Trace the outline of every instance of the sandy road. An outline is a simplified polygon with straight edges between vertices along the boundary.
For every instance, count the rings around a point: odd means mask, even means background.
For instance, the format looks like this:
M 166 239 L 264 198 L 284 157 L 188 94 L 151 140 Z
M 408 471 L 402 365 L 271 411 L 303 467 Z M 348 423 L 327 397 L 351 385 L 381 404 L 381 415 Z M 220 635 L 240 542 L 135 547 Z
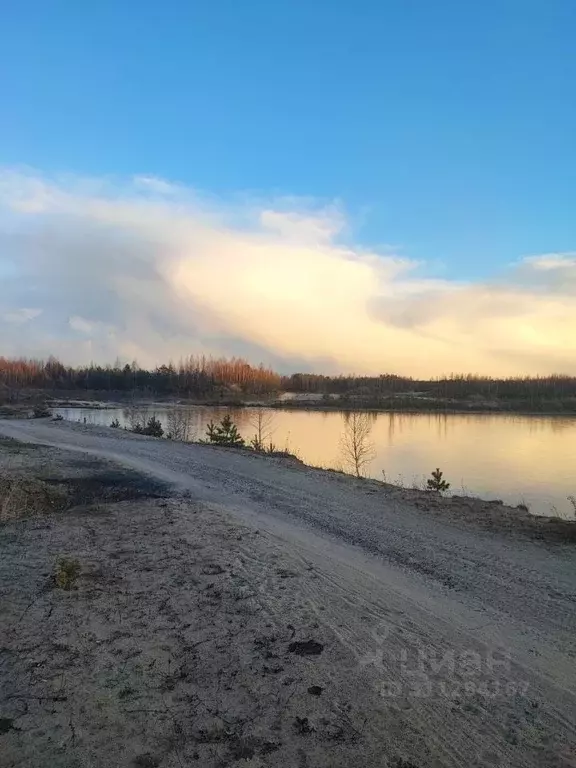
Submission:
M 0 421 L 0 435 L 106 458 L 173 484 L 175 488 L 265 533 L 271 547 L 314 568 L 316 579 L 290 586 L 293 605 L 306 603 L 316 614 L 319 622 L 356 658 L 359 679 L 381 698 L 383 710 L 401 714 L 406 724 L 426 738 L 428 753 L 417 766 L 576 766 L 576 559 L 574 546 L 544 543 L 483 530 L 444 515 L 416 508 L 407 497 L 372 484 L 270 458 L 205 446 L 176 444 L 105 429 L 40 421 Z

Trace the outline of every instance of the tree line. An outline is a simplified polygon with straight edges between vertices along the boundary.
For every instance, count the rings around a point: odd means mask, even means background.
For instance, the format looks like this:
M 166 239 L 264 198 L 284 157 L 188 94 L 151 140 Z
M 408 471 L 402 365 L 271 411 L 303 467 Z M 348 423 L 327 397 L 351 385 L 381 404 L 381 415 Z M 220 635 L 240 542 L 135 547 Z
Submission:
M 112 365 L 66 366 L 54 357 L 42 360 L 0 358 L 0 387 L 13 392 L 24 389 L 79 392 L 83 391 L 131 393 L 188 397 L 208 397 L 222 391 L 257 394 L 273 393 L 281 388 L 281 376 L 263 365 L 254 366 L 242 358 L 213 358 L 205 356 L 190 356 L 177 364 L 169 363 L 150 369 L 141 368 L 136 362 L 123 364 L 118 361 Z
M 342 396 L 351 395 L 381 396 L 398 395 L 426 396 L 440 398 L 465 398 L 473 395 L 488 399 L 528 398 L 533 397 L 557 398 L 576 397 L 576 377 L 565 375 L 511 377 L 502 379 L 481 376 L 473 374 L 451 374 L 447 376 L 430 379 L 418 379 L 390 374 L 383 374 L 379 376 L 331 376 L 297 373 L 283 379 L 284 387 L 287 391 L 338 394 Z
M 49 392 L 70 392 L 78 395 L 83 392 L 122 393 L 190 398 L 239 398 L 244 395 L 273 395 L 281 391 L 324 396 L 327 402 L 336 394 L 340 403 L 360 404 L 369 407 L 422 408 L 429 410 L 446 407 L 448 403 L 466 403 L 468 407 L 514 407 L 535 410 L 554 409 L 554 404 L 561 404 L 560 410 L 576 411 L 576 377 L 565 375 L 515 377 L 500 379 L 469 374 L 457 374 L 431 379 L 419 379 L 391 374 L 376 376 L 339 375 L 333 376 L 304 373 L 282 375 L 263 365 L 254 366 L 243 358 L 214 358 L 206 356 L 189 356 L 176 364 L 171 362 L 152 369 L 144 369 L 135 362 L 129 364 L 118 361 L 112 365 L 66 366 L 53 356 L 45 360 L 0 358 L 0 399 L 16 399 L 21 391 L 34 389 Z

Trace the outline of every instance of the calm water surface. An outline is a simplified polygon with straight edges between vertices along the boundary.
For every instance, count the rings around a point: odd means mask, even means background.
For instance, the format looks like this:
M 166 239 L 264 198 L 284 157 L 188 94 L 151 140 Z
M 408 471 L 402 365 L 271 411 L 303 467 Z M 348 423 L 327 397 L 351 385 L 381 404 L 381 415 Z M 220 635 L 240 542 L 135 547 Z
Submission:
M 441 467 L 455 494 L 465 493 L 488 498 L 499 498 L 510 504 L 526 503 L 533 513 L 572 517 L 572 507 L 566 496 L 576 494 L 576 418 L 496 415 L 424 414 L 400 414 L 380 413 L 371 415 L 373 419 L 372 439 L 376 449 L 376 457 L 368 469 L 371 476 L 381 479 L 383 470 L 388 481 L 409 486 L 420 485 L 435 467 Z M 307 463 L 326 467 L 343 468 L 340 440 L 345 427 L 345 414 L 308 411 L 266 410 L 272 419 L 273 440 L 280 449 L 289 448 Z M 190 413 L 193 437 L 203 437 L 207 422 L 219 420 L 229 411 L 246 439 L 254 434 L 255 409 L 190 406 L 185 409 Z M 122 426 L 129 425 L 129 410 L 122 409 L 57 408 L 66 419 L 104 425 L 117 418 Z M 169 406 L 158 405 L 138 410 L 148 417 L 155 414 L 166 428 Z

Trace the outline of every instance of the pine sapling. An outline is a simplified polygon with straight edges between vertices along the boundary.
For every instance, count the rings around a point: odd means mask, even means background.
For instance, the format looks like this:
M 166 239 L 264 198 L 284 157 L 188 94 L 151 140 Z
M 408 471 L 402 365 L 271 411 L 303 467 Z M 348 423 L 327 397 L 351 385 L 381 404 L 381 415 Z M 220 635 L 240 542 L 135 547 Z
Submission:
M 236 425 L 228 414 L 222 420 L 219 425 L 214 425 L 211 421 L 207 426 L 206 436 L 208 442 L 219 445 L 226 446 L 234 446 L 239 447 L 244 446 L 245 442 L 241 436 Z
M 443 472 L 439 468 L 435 468 L 437 469 L 431 473 L 431 478 L 427 479 L 427 490 L 442 493 L 446 491 L 450 488 L 450 483 L 446 482 L 443 478 Z

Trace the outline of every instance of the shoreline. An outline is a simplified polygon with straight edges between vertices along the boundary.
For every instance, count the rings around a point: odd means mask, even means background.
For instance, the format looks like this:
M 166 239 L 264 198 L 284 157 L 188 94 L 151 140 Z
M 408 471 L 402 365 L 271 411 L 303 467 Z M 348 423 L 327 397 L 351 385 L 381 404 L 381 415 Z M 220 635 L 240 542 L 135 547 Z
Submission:
M 264 408 L 272 410 L 328 412 L 354 412 L 387 413 L 398 415 L 406 414 L 413 415 L 421 414 L 436 415 L 483 415 L 565 417 L 572 417 L 576 419 L 576 411 L 542 411 L 526 409 L 470 408 L 400 408 L 377 406 L 368 406 L 344 404 L 339 405 L 306 403 L 301 405 L 290 402 L 263 402 L 226 400 L 220 401 L 185 401 L 173 400 L 163 401 L 142 399 L 130 403 L 97 401 L 77 400 L 53 400 L 47 399 L 48 405 L 55 408 L 72 408 L 106 410 L 152 407 L 169 407 L 173 406 L 186 407 L 211 407 L 234 408 Z
M 512 504 L 498 498 L 487 498 L 457 492 L 456 487 L 444 494 L 428 490 L 424 487 L 408 486 L 369 476 L 359 476 L 341 469 L 307 463 L 297 454 L 279 450 L 273 452 L 257 451 L 248 446 L 222 446 L 198 440 L 182 441 L 146 437 L 125 429 L 114 429 L 106 425 L 84 424 L 65 420 L 60 423 L 73 430 L 96 433 L 100 431 L 105 435 L 119 439 L 151 439 L 161 445 L 166 444 L 195 447 L 236 455 L 247 456 L 253 459 L 279 461 L 292 468 L 323 474 L 338 478 L 345 482 L 359 485 L 370 493 L 382 493 L 397 497 L 419 509 L 442 511 L 450 518 L 463 520 L 469 515 L 469 522 L 480 523 L 480 527 L 501 528 L 500 523 L 505 523 L 504 527 L 512 531 L 517 524 L 519 533 L 528 520 L 528 528 L 551 527 L 576 540 L 576 513 L 571 517 L 533 513 L 526 503 Z M 51 418 L 39 419 L 29 419 L 31 423 L 57 425 Z
M 545 519 L 559 519 L 571 522 L 576 521 L 576 511 L 569 495 L 575 493 L 571 483 L 556 487 L 551 476 L 548 489 L 539 490 L 533 487 L 529 474 L 514 481 L 492 482 L 487 470 L 473 481 L 467 472 L 458 467 L 452 469 L 442 461 L 435 461 L 438 457 L 432 456 L 428 467 L 413 465 L 408 460 L 400 467 L 382 465 L 387 474 L 383 482 L 380 471 L 381 462 L 371 469 L 364 480 L 411 492 L 426 492 L 426 482 L 430 475 L 424 470 L 441 465 L 452 485 L 447 497 L 469 497 L 493 505 L 498 502 L 517 513 L 528 512 L 530 516 Z M 429 414 L 424 418 L 418 414 L 394 413 L 381 423 L 393 425 L 396 418 L 401 425 L 404 418 L 407 424 L 417 423 L 431 429 L 441 424 L 477 425 L 490 430 L 490 424 L 509 429 L 529 429 L 531 423 L 553 431 L 555 423 L 572 431 L 575 419 L 556 420 L 541 414 L 539 419 L 515 414 L 515 419 L 477 419 L 478 414 L 471 414 L 472 418 L 453 423 L 448 416 L 461 418 L 462 414 L 438 414 L 432 419 Z M 100 408 L 86 402 L 82 405 L 76 402 L 62 407 L 60 412 L 54 411 L 54 420 L 59 421 L 63 418 L 63 424 L 91 426 L 105 430 L 107 435 L 118 430 L 109 430 L 110 423 L 118 417 L 123 428 L 119 431 L 130 433 L 130 421 L 122 404 L 105 404 Z M 223 416 L 202 410 L 210 406 L 195 404 L 182 405 L 153 402 L 137 405 L 138 418 L 145 421 L 153 414 L 159 416 L 166 431 L 166 414 L 171 406 L 191 409 L 188 418 L 197 425 L 186 444 L 202 443 L 203 431 L 202 425 L 210 416 L 217 421 Z M 337 459 L 322 455 L 300 453 L 306 442 L 297 444 L 292 440 L 290 449 L 281 436 L 273 455 L 291 458 L 304 466 L 354 478 L 354 473 L 347 471 Z M 15 419 L 29 418 L 28 412 L 14 412 L 7 416 L 0 407 L 0 418 Z M 239 424 L 251 417 L 250 412 L 240 410 L 231 417 Z M 237 450 L 243 453 L 269 456 L 267 452 L 257 453 L 247 445 Z M 279 419 L 289 420 L 298 417 L 288 415 L 301 409 L 276 414 Z M 340 411 L 332 411 L 329 419 L 346 419 L 345 411 L 335 416 Z M 270 418 L 274 418 L 274 410 L 269 410 Z M 32 423 L 44 420 L 29 419 Z M 376 419 L 375 413 L 370 417 Z

